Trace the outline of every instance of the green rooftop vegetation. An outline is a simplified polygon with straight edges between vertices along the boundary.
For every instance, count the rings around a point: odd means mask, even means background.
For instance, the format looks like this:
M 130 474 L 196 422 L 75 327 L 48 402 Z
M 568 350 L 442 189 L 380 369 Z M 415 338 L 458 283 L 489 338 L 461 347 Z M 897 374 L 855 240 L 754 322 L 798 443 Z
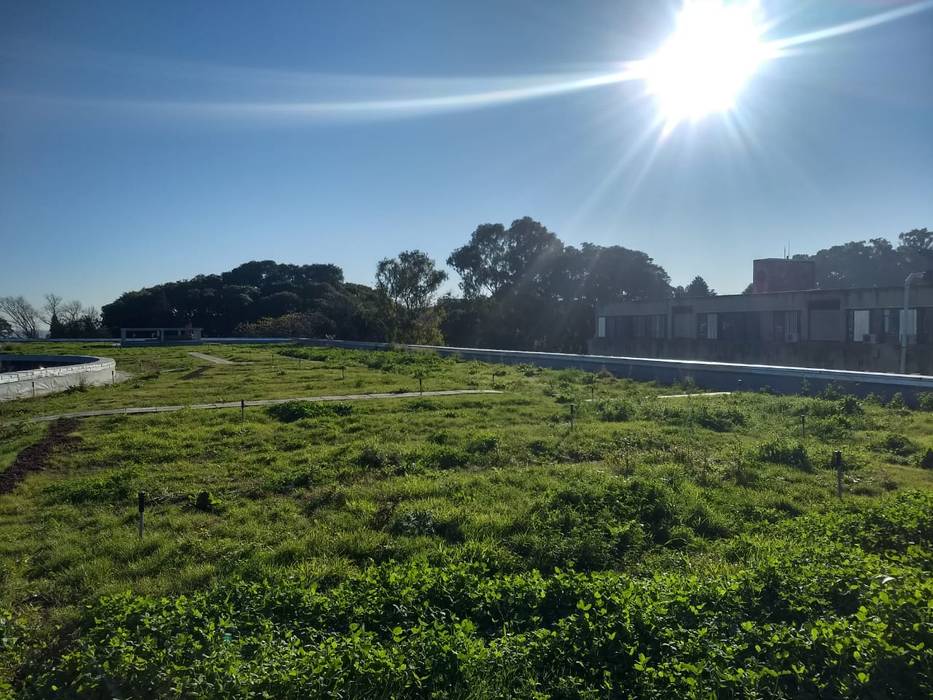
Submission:
M 196 349 L 237 363 L 218 366 L 190 356 L 185 347 L 141 348 L 55 344 L 29 351 L 113 356 L 129 381 L 0 406 L 0 691 L 25 697 L 371 697 L 924 697 L 933 693 L 933 547 L 933 412 L 842 395 L 780 396 L 758 393 L 659 399 L 662 394 L 697 392 L 696 386 L 663 387 L 577 371 L 464 362 L 427 353 L 365 352 L 291 346 L 202 346 Z M 74 411 L 263 399 L 297 399 L 273 406 L 116 416 L 38 423 L 29 419 Z M 301 402 L 302 397 L 418 392 L 495 388 L 495 394 Z M 146 493 L 145 534 L 138 534 L 137 493 Z M 841 451 L 843 499 L 837 499 L 834 453 Z

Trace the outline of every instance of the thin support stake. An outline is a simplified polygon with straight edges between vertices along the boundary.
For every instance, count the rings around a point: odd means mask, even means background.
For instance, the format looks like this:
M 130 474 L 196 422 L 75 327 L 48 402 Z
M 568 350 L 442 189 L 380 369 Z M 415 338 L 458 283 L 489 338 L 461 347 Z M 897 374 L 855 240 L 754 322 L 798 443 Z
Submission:
M 245 400 L 241 400 L 241 422 L 245 420 Z
M 842 499 L 843 491 L 843 475 L 842 452 L 837 450 L 833 452 L 833 462 L 836 473 L 836 490 L 838 499 Z
M 141 491 L 138 494 L 138 534 L 140 539 L 142 539 L 144 535 L 144 521 L 145 499 L 146 493 Z

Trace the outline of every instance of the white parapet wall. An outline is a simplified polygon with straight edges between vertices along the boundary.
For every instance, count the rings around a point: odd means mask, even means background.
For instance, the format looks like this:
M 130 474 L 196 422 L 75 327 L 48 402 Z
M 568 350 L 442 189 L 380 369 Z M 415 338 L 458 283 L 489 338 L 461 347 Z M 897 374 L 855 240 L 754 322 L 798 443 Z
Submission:
M 41 396 L 61 392 L 73 387 L 106 385 L 114 382 L 116 378 L 116 364 L 114 359 L 88 356 L 45 355 L 23 355 L 0 355 L 0 360 L 4 365 L 17 364 L 41 365 L 43 367 L 4 372 L 0 373 L 0 401 Z

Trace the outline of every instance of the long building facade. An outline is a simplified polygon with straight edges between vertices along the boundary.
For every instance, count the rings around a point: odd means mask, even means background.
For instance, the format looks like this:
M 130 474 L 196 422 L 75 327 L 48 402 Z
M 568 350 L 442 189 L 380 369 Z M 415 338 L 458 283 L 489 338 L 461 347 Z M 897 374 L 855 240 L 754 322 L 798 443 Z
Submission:
M 905 324 L 907 344 L 905 372 L 933 375 L 933 284 L 922 280 L 910 287 L 907 314 L 903 313 L 905 287 L 866 288 L 831 290 L 812 289 L 786 290 L 781 286 L 807 284 L 812 274 L 794 261 L 756 260 L 753 290 L 750 294 L 608 303 L 597 307 L 595 337 L 589 342 L 589 353 L 600 354 L 890 372 L 899 372 L 901 359 L 901 324 Z

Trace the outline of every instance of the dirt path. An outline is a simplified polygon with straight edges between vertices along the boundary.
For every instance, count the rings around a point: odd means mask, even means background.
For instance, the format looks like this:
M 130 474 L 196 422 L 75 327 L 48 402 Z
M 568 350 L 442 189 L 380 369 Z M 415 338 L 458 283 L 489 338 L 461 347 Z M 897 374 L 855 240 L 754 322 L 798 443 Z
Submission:
M 77 426 L 77 421 L 73 419 L 60 419 L 53 423 L 49 428 L 45 436 L 38 442 L 22 450 L 8 469 L 0 474 L 0 494 L 10 493 L 28 473 L 42 470 L 47 466 L 53 453 L 57 449 L 70 447 L 78 442 L 79 438 L 70 434 Z
M 198 352 L 187 352 L 191 356 L 214 364 L 223 365 L 230 365 L 239 364 L 229 360 L 216 356 Z
M 485 394 L 501 394 L 501 391 L 489 390 L 462 389 L 416 392 L 359 394 L 288 398 L 244 401 L 242 405 L 246 407 L 274 405 L 294 401 L 318 402 L 375 400 Z M 197 410 L 206 410 L 230 408 L 241 408 L 241 401 L 183 405 L 134 407 L 65 413 L 27 418 L 21 422 L 47 422 L 65 419 L 72 419 L 103 416 L 143 414 L 173 412 L 186 409 Z

